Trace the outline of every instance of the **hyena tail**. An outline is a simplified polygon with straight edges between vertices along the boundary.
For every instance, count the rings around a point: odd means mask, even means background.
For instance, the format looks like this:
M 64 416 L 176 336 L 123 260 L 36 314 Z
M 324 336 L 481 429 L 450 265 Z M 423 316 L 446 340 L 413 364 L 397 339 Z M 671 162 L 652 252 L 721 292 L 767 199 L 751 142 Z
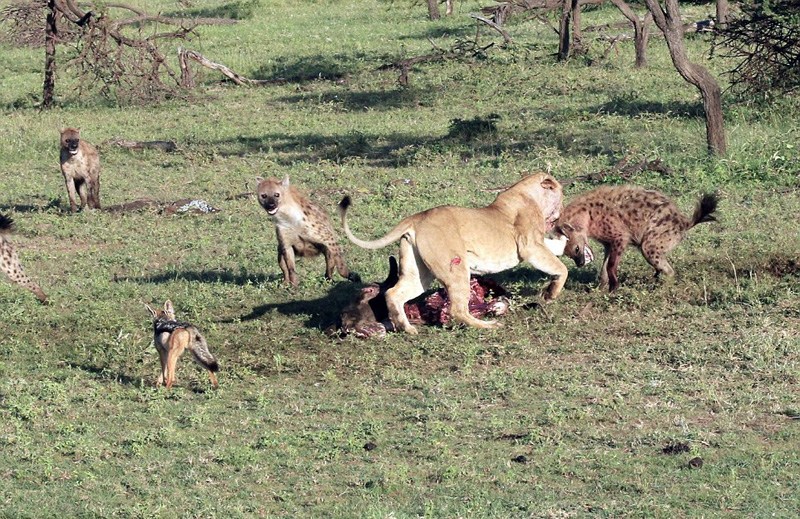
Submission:
M 698 203 L 689 226 L 690 228 L 700 223 L 715 221 L 717 220 L 713 215 L 717 208 L 718 202 L 718 196 L 715 194 L 704 194 Z
M 8 234 L 12 232 L 14 227 L 14 223 L 12 218 L 4 214 L 0 213 L 0 235 Z
M 205 338 L 196 330 L 192 330 L 193 335 L 190 350 L 196 362 L 214 374 L 219 371 L 219 366 L 217 361 L 210 352 Z
M 340 250 L 336 256 L 336 268 L 339 275 L 348 280 L 357 283 L 362 281 L 360 275 L 354 272 L 350 271 L 346 263 L 343 255 Z

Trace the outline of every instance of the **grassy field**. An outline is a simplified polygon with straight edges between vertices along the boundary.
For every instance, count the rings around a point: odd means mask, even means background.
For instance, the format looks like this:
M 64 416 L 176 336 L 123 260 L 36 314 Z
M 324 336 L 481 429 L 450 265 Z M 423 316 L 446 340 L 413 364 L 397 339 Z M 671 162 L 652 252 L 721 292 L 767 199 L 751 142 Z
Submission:
M 588 55 L 555 63 L 556 37 L 540 20 L 518 17 L 507 25 L 516 43 L 507 49 L 485 29 L 480 42 L 499 44 L 474 58 L 413 67 L 407 88 L 380 65 L 475 38 L 474 11 L 491 2 L 459 2 L 455 17 L 428 22 L 424 5 L 373 0 L 189 2 L 140 1 L 149 10 L 240 17 L 238 25 L 203 28 L 199 39 L 183 44 L 253 79 L 320 77 L 257 88 L 238 87 L 205 70 L 190 97 L 148 106 L 114 106 L 88 91 L 81 96 L 69 71 L 60 68 L 56 109 L 39 111 L 43 50 L 0 45 L 0 165 L 3 175 L 0 210 L 16 219 L 13 240 L 28 271 L 51 297 L 48 307 L 9 282 L 0 283 L 0 517 L 639 517 L 794 517 L 800 508 L 800 210 L 800 100 L 791 97 L 766 106 L 725 97 L 728 156 L 709 159 L 698 92 L 679 77 L 660 38 L 650 42 L 648 69 L 634 70 L 631 42 L 620 42 L 610 52 L 598 33 L 587 33 Z M 566 200 L 601 183 L 629 182 L 664 191 L 689 213 L 703 191 L 720 192 L 719 222 L 697 226 L 670 256 L 678 277 L 661 285 L 635 249 L 623 256 L 620 290 L 612 294 L 596 289 L 596 263 L 579 269 L 570 261 L 566 290 L 552 306 L 537 304 L 546 278 L 524 266 L 492 277 L 512 293 L 513 309 L 499 330 L 427 327 L 416 337 L 398 334 L 375 340 L 331 339 L 323 332 L 360 286 L 342 280 L 324 281 L 321 258 L 299 262 L 300 287 L 282 285 L 273 226 L 251 195 L 256 176 L 286 176 L 332 213 L 344 193 L 354 198 L 350 221 L 356 235 L 376 238 L 404 216 L 439 204 L 486 205 L 495 189 L 544 168 L 566 184 Z M 166 215 L 153 208 L 129 212 L 89 211 L 71 215 L 58 164 L 58 129 L 76 125 L 100 150 L 103 165 L 101 199 L 106 207 L 148 197 L 164 203 L 198 197 L 221 210 L 211 215 Z M 179 383 L 170 391 L 153 387 L 160 368 L 144 303 L 159 304 L 170 298 L 179 316 L 201 327 L 221 365 L 218 391 L 186 355 L 179 364 Z M 366 280 L 382 280 L 394 246 L 378 252 L 359 249 L 343 241 L 349 264 Z M 130 151 L 109 143 L 115 138 L 176 141 L 178 152 Z M 689 36 L 690 53 L 720 77 L 731 64 L 708 58 L 708 39 Z M 660 159 L 666 171 L 624 174 L 614 167 L 625 158 L 630 163 Z M 610 5 L 583 13 L 586 26 L 623 19 Z M 714 7 L 691 4 L 686 19 L 702 19 Z

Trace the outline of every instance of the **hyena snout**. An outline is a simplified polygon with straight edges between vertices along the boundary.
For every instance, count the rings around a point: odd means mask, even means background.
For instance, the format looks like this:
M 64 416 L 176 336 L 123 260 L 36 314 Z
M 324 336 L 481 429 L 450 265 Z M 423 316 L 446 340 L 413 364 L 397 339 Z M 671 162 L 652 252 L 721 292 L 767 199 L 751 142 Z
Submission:
M 74 155 L 78 152 L 79 144 L 80 143 L 79 139 L 67 139 L 66 142 L 66 146 L 69 152 Z
M 265 193 L 260 195 L 259 201 L 262 206 L 270 215 L 274 215 L 278 210 L 279 203 L 277 199 Z

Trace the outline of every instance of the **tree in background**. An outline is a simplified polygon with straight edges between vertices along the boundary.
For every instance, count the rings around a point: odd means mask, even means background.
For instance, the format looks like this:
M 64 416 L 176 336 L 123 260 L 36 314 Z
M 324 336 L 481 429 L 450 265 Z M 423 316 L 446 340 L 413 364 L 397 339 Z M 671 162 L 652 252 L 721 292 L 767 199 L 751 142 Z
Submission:
M 655 23 L 664 34 L 673 63 L 681 76 L 699 89 L 702 96 L 706 122 L 707 145 L 710 153 L 714 155 L 725 155 L 727 151 L 727 145 L 724 126 L 721 97 L 721 89 L 718 83 L 711 73 L 704 67 L 689 60 L 684 40 L 685 29 L 682 20 L 677 0 L 665 0 L 663 8 L 659 0 L 645 0 L 648 10 L 652 13 Z
M 769 96 L 778 93 L 784 94 L 796 91 L 800 88 L 800 0 L 786 0 L 760 1 L 748 0 L 740 6 L 741 14 L 728 20 L 727 25 L 716 34 L 714 49 L 721 56 L 734 59 L 738 64 L 735 68 L 728 72 L 733 90 L 741 94 L 752 98 Z

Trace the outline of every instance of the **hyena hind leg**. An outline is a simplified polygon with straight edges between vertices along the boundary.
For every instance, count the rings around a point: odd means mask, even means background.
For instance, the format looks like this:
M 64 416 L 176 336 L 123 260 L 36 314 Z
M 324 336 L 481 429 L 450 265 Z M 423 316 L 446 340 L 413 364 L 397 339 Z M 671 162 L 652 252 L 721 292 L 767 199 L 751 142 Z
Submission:
M 674 277 L 674 270 L 668 261 L 666 256 L 680 241 L 680 235 L 672 236 L 660 235 L 650 238 L 646 238 L 641 245 L 641 250 L 642 254 L 646 260 L 656 271 L 656 277 Z

